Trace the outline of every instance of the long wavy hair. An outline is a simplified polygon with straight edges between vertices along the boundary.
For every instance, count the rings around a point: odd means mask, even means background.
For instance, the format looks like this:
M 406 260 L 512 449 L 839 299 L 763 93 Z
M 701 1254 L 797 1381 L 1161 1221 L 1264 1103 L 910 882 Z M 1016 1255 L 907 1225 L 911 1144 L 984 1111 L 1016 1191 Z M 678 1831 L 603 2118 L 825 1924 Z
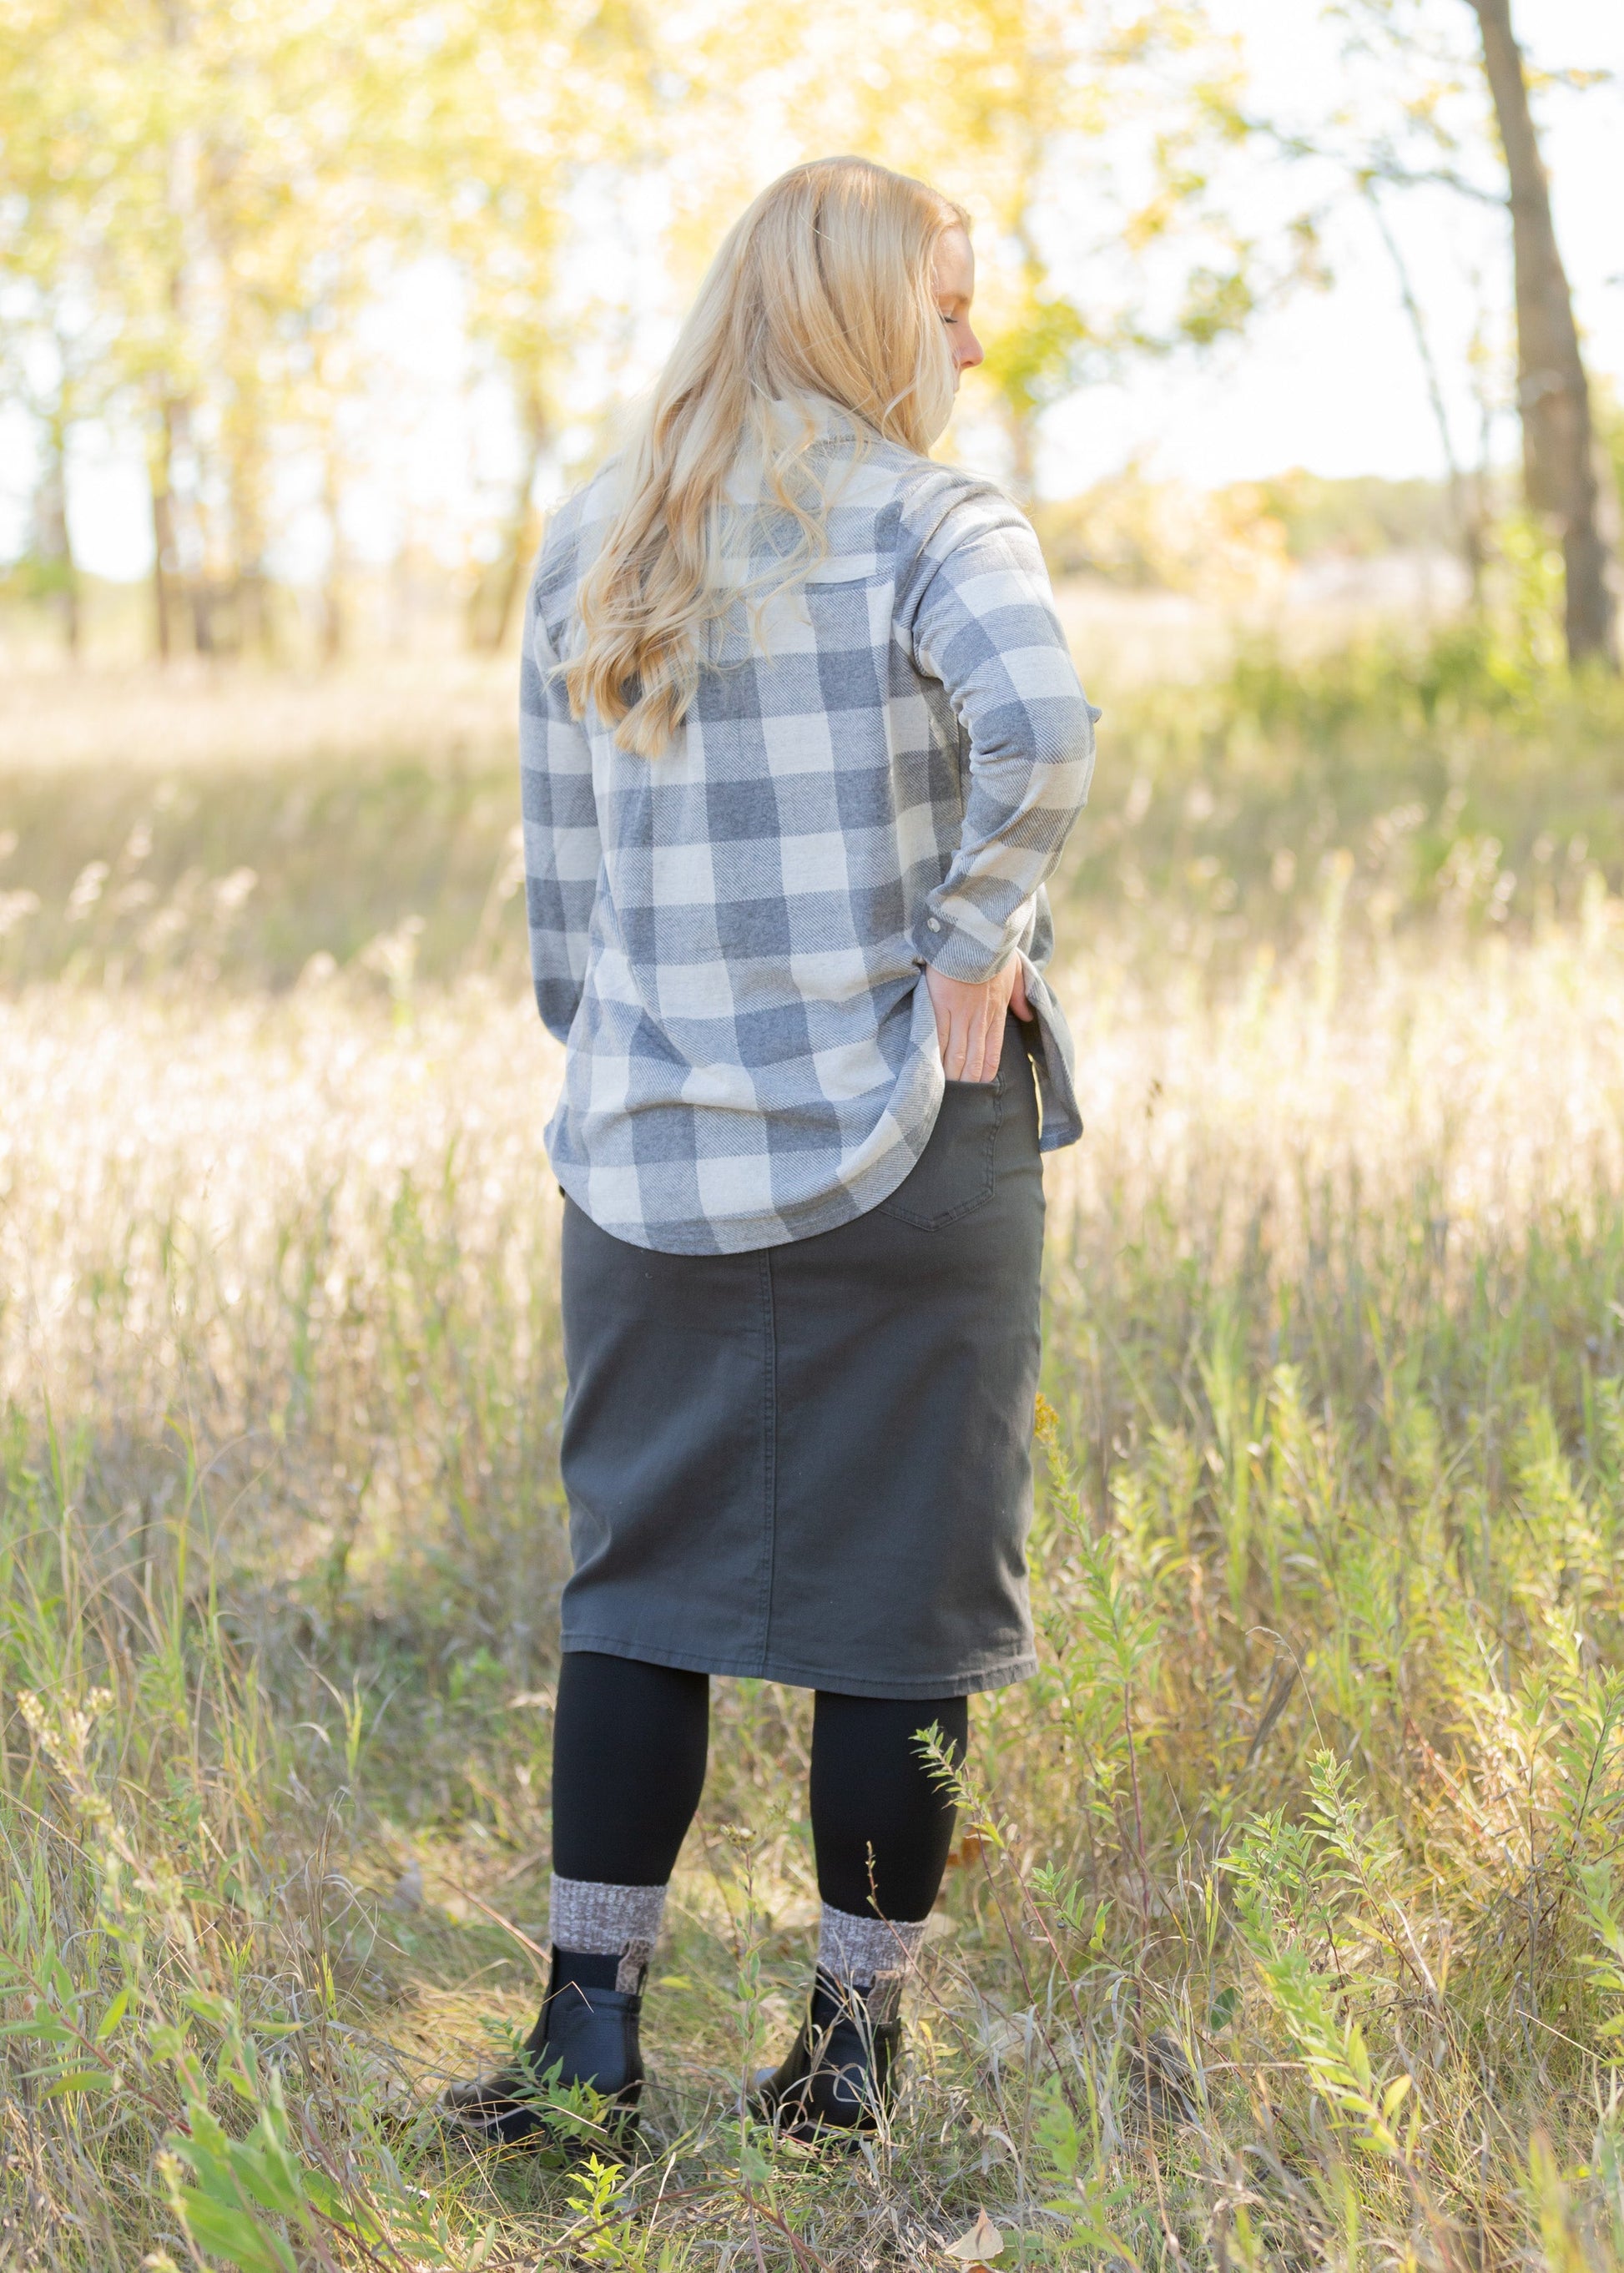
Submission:
M 945 428 L 952 406 L 956 370 L 933 291 L 933 256 L 944 232 L 968 224 L 963 210 L 929 186 L 855 157 L 833 157 L 792 169 L 762 192 L 727 233 L 621 459 L 619 504 L 579 593 L 580 633 L 564 673 L 574 715 L 593 709 L 625 749 L 650 758 L 668 748 L 693 700 L 716 633 L 743 596 L 760 604 L 807 572 L 825 547 L 823 490 L 807 454 L 821 431 L 816 404 L 845 415 L 859 452 L 875 437 L 925 455 Z M 769 579 L 742 591 L 723 563 L 723 522 L 730 476 L 746 460 L 762 468 L 761 507 L 790 515 L 788 545 L 775 541 Z M 741 553 L 735 532 L 726 549 L 736 563 Z

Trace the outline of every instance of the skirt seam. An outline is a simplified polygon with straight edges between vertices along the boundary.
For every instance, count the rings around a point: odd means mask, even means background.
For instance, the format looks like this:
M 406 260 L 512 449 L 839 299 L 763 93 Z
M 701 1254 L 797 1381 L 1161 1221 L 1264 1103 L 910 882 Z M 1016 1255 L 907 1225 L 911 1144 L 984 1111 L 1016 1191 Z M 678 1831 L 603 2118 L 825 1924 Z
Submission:
M 776 1365 L 776 1332 L 771 1249 L 762 1250 L 758 1270 L 763 1333 L 763 1539 L 762 1579 L 758 1620 L 763 1662 L 770 1652 L 773 1593 L 776 1573 L 777 1396 Z

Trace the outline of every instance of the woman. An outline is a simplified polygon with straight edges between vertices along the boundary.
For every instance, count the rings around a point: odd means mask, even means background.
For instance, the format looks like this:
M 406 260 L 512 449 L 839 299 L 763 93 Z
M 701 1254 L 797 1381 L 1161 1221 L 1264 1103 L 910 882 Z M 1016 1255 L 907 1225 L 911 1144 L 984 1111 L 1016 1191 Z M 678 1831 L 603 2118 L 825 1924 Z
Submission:
M 810 1804 L 823 1915 L 816 1976 L 801 2037 L 756 2105 L 797 2135 L 870 2127 L 888 2102 L 900 1990 L 941 1884 L 954 1812 L 917 1739 L 930 1727 L 960 1756 L 970 1696 L 1034 1670 L 1025 1571 L 1043 1201 L 1039 1155 L 1080 1135 L 1064 1022 L 1040 973 L 1052 943 L 1044 887 L 1089 786 L 1094 733 L 1029 524 L 993 487 L 929 461 L 962 371 L 982 357 L 969 321 L 974 269 L 964 214 L 926 185 L 844 157 L 793 169 L 759 197 L 722 244 L 631 447 L 553 519 L 529 596 L 523 694 L 523 783 L 531 957 L 541 1017 L 568 1047 L 563 1093 L 546 1137 L 565 1202 L 561 1271 L 568 1389 L 561 1455 L 573 1542 L 555 1722 L 552 1975 L 540 2020 L 515 2066 L 447 2095 L 464 2128 L 504 2142 L 544 2129 L 537 2079 L 590 2082 L 622 2113 L 639 2095 L 641 1991 L 669 1879 L 704 1780 L 710 1675 L 752 1676 L 816 1690 Z

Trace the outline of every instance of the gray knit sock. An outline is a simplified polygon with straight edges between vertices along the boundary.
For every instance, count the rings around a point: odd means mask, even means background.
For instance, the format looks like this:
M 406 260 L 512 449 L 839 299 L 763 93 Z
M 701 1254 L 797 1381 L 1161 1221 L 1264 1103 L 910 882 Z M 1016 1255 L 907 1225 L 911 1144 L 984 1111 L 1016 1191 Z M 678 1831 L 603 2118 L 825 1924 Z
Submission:
M 616 1990 L 637 1991 L 659 1931 L 666 1892 L 665 1886 L 628 1886 L 569 1879 L 554 1874 L 551 1881 L 550 1939 L 554 1947 L 578 1953 L 616 1956 L 620 1962 L 616 1981 Z
M 817 1964 L 820 1970 L 838 1982 L 861 1991 L 875 2020 L 885 2022 L 896 2015 L 906 1978 L 914 1967 L 925 1937 L 926 1921 L 900 1922 L 850 1914 L 826 1903 L 822 1908 Z

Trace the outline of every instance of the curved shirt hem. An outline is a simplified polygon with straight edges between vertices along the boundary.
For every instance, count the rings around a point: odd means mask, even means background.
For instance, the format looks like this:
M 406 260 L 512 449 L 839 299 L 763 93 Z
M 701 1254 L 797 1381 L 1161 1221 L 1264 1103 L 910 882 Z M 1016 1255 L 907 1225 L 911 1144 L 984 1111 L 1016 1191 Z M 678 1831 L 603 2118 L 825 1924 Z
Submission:
M 786 1211 L 775 1210 L 730 1221 L 680 1219 L 667 1226 L 661 1223 L 604 1221 L 589 1203 L 590 1166 L 555 1158 L 549 1144 L 549 1160 L 560 1187 L 600 1230 L 624 1243 L 654 1252 L 679 1255 L 745 1254 L 788 1244 L 839 1227 L 873 1212 L 898 1189 L 917 1164 L 934 1129 L 944 1096 L 939 1090 L 914 1153 L 902 1142 L 855 1187 L 843 1187 Z
M 910 1152 L 906 1139 L 854 1187 L 842 1186 L 805 1203 L 722 1223 L 712 1218 L 678 1218 L 668 1223 L 605 1221 L 589 1204 L 590 1162 L 560 1158 L 554 1148 L 555 1131 L 568 1107 L 568 1088 L 545 1135 L 550 1164 L 560 1189 L 607 1235 L 647 1251 L 680 1255 L 734 1254 L 766 1250 L 840 1227 L 870 1212 L 894 1195 L 916 1166 L 935 1128 L 944 1092 L 939 1088 L 915 1152 Z M 1032 1059 L 1042 1107 L 1039 1153 L 1048 1154 L 1079 1142 L 1084 1132 L 1072 1076 L 1069 1038 L 1063 1013 L 1041 973 L 1034 971 L 1033 1008 L 1040 1046 Z

